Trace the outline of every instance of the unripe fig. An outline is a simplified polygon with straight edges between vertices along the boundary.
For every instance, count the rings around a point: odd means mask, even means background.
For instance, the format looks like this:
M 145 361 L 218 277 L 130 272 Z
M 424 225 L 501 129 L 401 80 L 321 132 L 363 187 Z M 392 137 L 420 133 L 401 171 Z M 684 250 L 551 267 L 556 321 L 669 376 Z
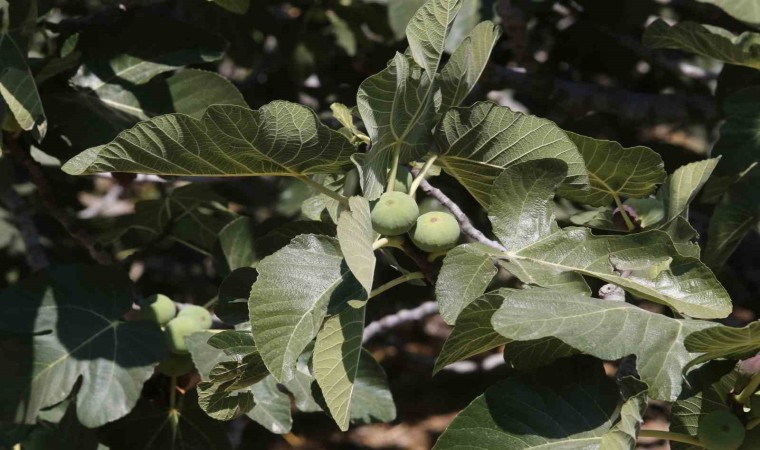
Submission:
M 437 199 L 430 197 L 426 197 L 418 203 L 419 210 L 421 215 L 425 214 L 429 212 L 442 212 L 450 214 L 450 210 L 439 201 Z
M 381 196 L 372 209 L 371 214 L 371 219 L 374 230 L 383 235 L 390 236 L 394 236 L 402 234 L 408 231 L 414 224 L 419 215 L 419 211 L 415 200 L 407 194 L 402 192 L 387 192 Z
M 212 324 L 212 318 L 210 312 L 205 308 L 200 306 L 194 305 L 188 305 L 181 309 L 177 317 L 188 317 L 193 319 L 197 321 L 201 329 L 207 329 L 211 328 Z
M 166 326 L 164 331 L 168 347 L 172 353 L 181 354 L 187 354 L 188 352 L 185 340 L 186 337 L 196 332 L 203 330 L 198 321 L 191 317 L 186 316 L 182 317 L 177 317 L 171 320 Z
M 396 180 L 394 186 L 394 191 L 408 193 L 414 178 L 409 168 L 403 166 L 399 166 L 397 170 L 396 176 Z
M 425 251 L 432 253 L 443 252 L 448 250 L 456 245 L 460 235 L 460 229 L 457 221 L 452 214 L 441 212 L 430 212 L 420 216 L 417 220 L 416 224 L 410 233 L 412 240 L 416 246 Z
M 170 298 L 162 294 L 154 294 L 147 298 L 142 302 L 139 315 L 141 320 L 151 320 L 163 327 L 176 316 L 177 312 L 176 306 Z
M 699 422 L 697 437 L 702 445 L 709 450 L 736 450 L 741 446 L 744 440 L 746 432 L 745 428 L 740 420 L 734 415 L 727 411 L 714 411 L 704 416 Z
M 352 168 L 345 176 L 343 190 L 343 196 L 350 197 L 358 193 L 360 183 L 358 170 L 356 168 Z
M 158 367 L 158 371 L 168 376 L 180 376 L 188 373 L 193 370 L 194 364 L 190 355 L 184 354 L 171 354 L 170 356 L 159 363 Z

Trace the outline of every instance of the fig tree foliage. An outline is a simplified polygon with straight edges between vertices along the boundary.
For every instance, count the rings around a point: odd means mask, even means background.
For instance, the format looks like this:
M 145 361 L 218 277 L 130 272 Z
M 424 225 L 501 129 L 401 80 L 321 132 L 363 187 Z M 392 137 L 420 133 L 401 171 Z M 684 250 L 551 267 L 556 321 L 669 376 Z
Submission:
M 223 422 L 246 416 L 272 433 L 286 434 L 309 413 L 326 414 L 342 432 L 367 423 L 400 421 L 388 368 L 371 346 L 380 325 L 370 323 L 388 290 L 413 284 L 412 304 L 433 298 L 443 322 L 453 327 L 427 372 L 439 374 L 477 355 L 501 352 L 509 371 L 461 410 L 435 444 L 435 449 L 635 449 L 638 437 L 661 437 L 677 448 L 739 449 L 757 435 L 760 363 L 751 363 L 760 350 L 757 322 L 736 329 L 720 323 L 734 308 L 720 272 L 744 237 L 760 225 L 760 178 L 754 168 L 760 157 L 760 85 L 723 90 L 725 117 L 711 155 L 676 167 L 654 150 L 565 131 L 552 121 L 483 99 L 482 75 L 499 64 L 490 53 L 505 42 L 500 23 L 474 20 L 489 2 L 457 0 L 362 3 L 373 14 L 387 3 L 387 35 L 406 39 L 378 73 L 368 74 L 355 93 L 331 104 L 332 115 L 292 101 L 252 102 L 219 74 L 195 68 L 242 59 L 220 35 L 198 29 L 154 5 L 109 9 L 119 20 L 104 13 L 55 25 L 56 9 L 42 1 L 1 1 L 0 76 L 4 151 L 0 166 L 26 170 L 47 211 L 79 246 L 35 261 L 32 247 L 25 248 L 32 273 L 9 273 L 0 305 L 0 447 L 45 448 L 41 442 L 70 439 L 83 449 L 230 449 Z M 699 0 L 724 9 L 734 27 L 749 28 L 739 34 L 702 23 L 653 21 L 634 48 L 649 56 L 665 49 L 692 53 L 746 71 L 760 70 L 760 13 L 745 2 Z M 155 251 L 181 248 L 183 258 L 202 258 L 216 281 L 204 307 L 146 290 L 128 264 Z M 132 210 L 107 222 L 68 220 L 73 206 L 48 203 L 49 198 L 68 192 L 40 187 L 64 177 L 81 187 L 88 177 L 110 177 L 144 196 Z M 309 19 L 328 21 L 340 51 L 352 56 L 383 37 L 340 16 L 353 2 L 329 2 Z M 269 214 L 212 185 L 227 180 L 281 180 L 277 213 L 297 220 L 265 220 Z M 322 62 L 310 50 L 283 37 L 279 45 L 291 47 L 298 84 L 320 89 L 307 71 Z M 640 430 L 648 400 L 673 404 L 670 432 Z M 218 0 L 198 7 L 228 20 L 236 14 L 255 20 L 257 2 Z M 701 201 L 714 204 L 713 215 L 700 225 L 691 222 L 690 206 Z M 41 25 L 53 54 L 40 58 L 34 30 Z M 177 187 L 140 191 L 139 183 L 147 180 Z M 271 54 L 258 61 L 261 66 L 284 64 Z M 526 2 L 546 15 L 546 2 Z M 0 178 L 2 191 L 18 189 Z M 255 192 L 265 203 L 276 194 Z M 147 263 L 140 271 L 160 270 Z

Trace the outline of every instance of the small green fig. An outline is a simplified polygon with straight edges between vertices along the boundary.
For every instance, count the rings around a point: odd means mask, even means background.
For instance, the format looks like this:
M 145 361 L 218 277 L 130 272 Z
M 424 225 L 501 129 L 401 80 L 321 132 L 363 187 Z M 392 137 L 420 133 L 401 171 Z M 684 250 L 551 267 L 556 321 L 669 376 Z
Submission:
M 374 231 L 386 236 L 396 236 L 407 232 L 414 224 L 419 215 L 419 211 L 416 203 L 414 199 L 405 193 L 401 192 L 387 192 L 381 196 L 372 209 L 371 214 L 371 219 Z
M 705 415 L 699 422 L 697 437 L 702 445 L 709 450 L 736 450 L 741 446 L 744 440 L 746 432 L 745 428 L 740 420 L 733 414 L 728 411 L 715 411 Z
M 397 170 L 396 176 L 396 180 L 394 186 L 394 191 L 408 193 L 414 178 L 413 174 L 411 173 L 410 169 L 405 166 L 399 166 Z
M 416 246 L 425 251 L 432 253 L 445 252 L 456 245 L 460 235 L 460 228 L 458 223 L 452 214 L 441 212 L 430 212 L 420 216 L 417 220 L 416 224 L 410 233 L 410 237 Z
M 434 198 L 430 197 L 426 197 L 418 203 L 419 210 L 421 215 L 425 214 L 429 212 L 439 212 L 450 213 L 450 210 L 438 200 Z
M 186 337 L 196 332 L 204 330 L 203 329 L 198 321 L 191 317 L 186 316 L 180 317 L 179 316 L 169 321 L 165 328 L 164 332 L 169 349 L 172 353 L 181 354 L 187 354 L 188 352 L 185 340 Z
M 184 354 L 171 354 L 170 356 L 159 363 L 158 367 L 158 371 L 167 376 L 180 376 L 188 373 L 193 370 L 194 364 L 190 355 Z
M 155 294 L 148 297 L 142 302 L 139 315 L 141 320 L 151 320 L 163 327 L 164 326 L 177 315 L 177 308 L 173 301 L 168 297 L 162 294 Z
M 202 329 L 207 329 L 211 328 L 212 324 L 212 318 L 210 312 L 205 308 L 200 306 L 194 305 L 188 305 L 181 309 L 177 317 L 188 317 L 193 319 L 197 321 L 199 325 Z

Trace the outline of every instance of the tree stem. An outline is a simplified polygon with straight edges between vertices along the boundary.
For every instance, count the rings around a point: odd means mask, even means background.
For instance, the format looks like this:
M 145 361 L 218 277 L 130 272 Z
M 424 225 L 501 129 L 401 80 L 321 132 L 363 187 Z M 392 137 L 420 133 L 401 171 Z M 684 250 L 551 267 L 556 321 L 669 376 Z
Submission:
M 760 371 L 752 377 L 747 385 L 735 398 L 738 403 L 743 404 L 753 395 L 760 385 Z
M 420 184 L 425 178 L 425 176 L 434 163 L 437 158 L 437 155 L 433 155 L 427 160 L 413 181 L 410 187 L 409 192 L 410 197 L 414 195 Z
M 648 430 L 640 430 L 638 436 L 639 438 L 644 437 L 668 440 L 672 442 L 678 442 L 686 444 L 695 445 L 701 448 L 704 448 L 697 438 L 692 436 L 680 433 L 671 432 L 667 431 L 653 430 L 646 429 Z
M 369 298 L 373 298 L 382 293 L 396 286 L 412 280 L 421 279 L 425 278 L 425 276 L 422 272 L 414 272 L 405 274 L 382 285 L 375 289 L 370 293 Z
M 309 176 L 302 175 L 297 177 L 300 180 L 309 186 L 320 192 L 345 205 L 348 205 L 348 199 L 334 191 L 331 190 L 323 185 L 312 180 Z
M 392 155 L 391 167 L 388 176 L 386 192 L 393 192 L 395 189 L 395 184 L 399 162 L 400 152 L 398 148 L 394 147 Z
M 635 226 L 628 215 L 621 201 L 621 200 L 617 194 L 613 194 L 613 197 L 616 204 L 618 210 L 619 210 L 628 230 L 628 231 L 632 231 L 635 227 Z
M 174 409 L 176 405 L 176 399 L 177 383 L 177 379 L 176 375 L 171 377 L 170 388 L 170 401 L 169 399 L 170 406 L 170 410 Z

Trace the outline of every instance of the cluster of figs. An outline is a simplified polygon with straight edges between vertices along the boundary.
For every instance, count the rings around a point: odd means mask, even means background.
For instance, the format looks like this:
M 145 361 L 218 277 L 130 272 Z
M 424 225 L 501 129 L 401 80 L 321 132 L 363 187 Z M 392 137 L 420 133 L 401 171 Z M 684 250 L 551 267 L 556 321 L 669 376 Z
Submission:
M 418 204 L 410 190 L 413 182 L 413 176 L 410 170 L 404 166 L 400 166 L 397 171 L 394 189 L 383 194 L 377 201 L 373 202 L 371 212 L 371 220 L 374 231 L 384 236 L 392 237 L 407 233 L 415 245 L 423 251 L 433 254 L 443 253 L 456 246 L 460 236 L 460 228 L 458 222 L 446 207 L 436 200 L 431 198 L 426 198 Z M 358 174 L 352 170 L 347 176 L 345 192 L 350 189 L 355 190 L 358 185 Z
M 186 345 L 186 338 L 193 333 L 211 328 L 213 320 L 210 313 L 206 308 L 195 305 L 185 305 L 178 310 L 177 305 L 168 297 L 162 294 L 156 294 L 146 298 L 142 303 L 140 311 L 140 319 L 154 322 L 163 328 L 167 346 L 170 352 L 169 356 L 158 364 L 158 371 L 168 376 L 178 376 L 186 374 L 193 370 L 194 365 Z

